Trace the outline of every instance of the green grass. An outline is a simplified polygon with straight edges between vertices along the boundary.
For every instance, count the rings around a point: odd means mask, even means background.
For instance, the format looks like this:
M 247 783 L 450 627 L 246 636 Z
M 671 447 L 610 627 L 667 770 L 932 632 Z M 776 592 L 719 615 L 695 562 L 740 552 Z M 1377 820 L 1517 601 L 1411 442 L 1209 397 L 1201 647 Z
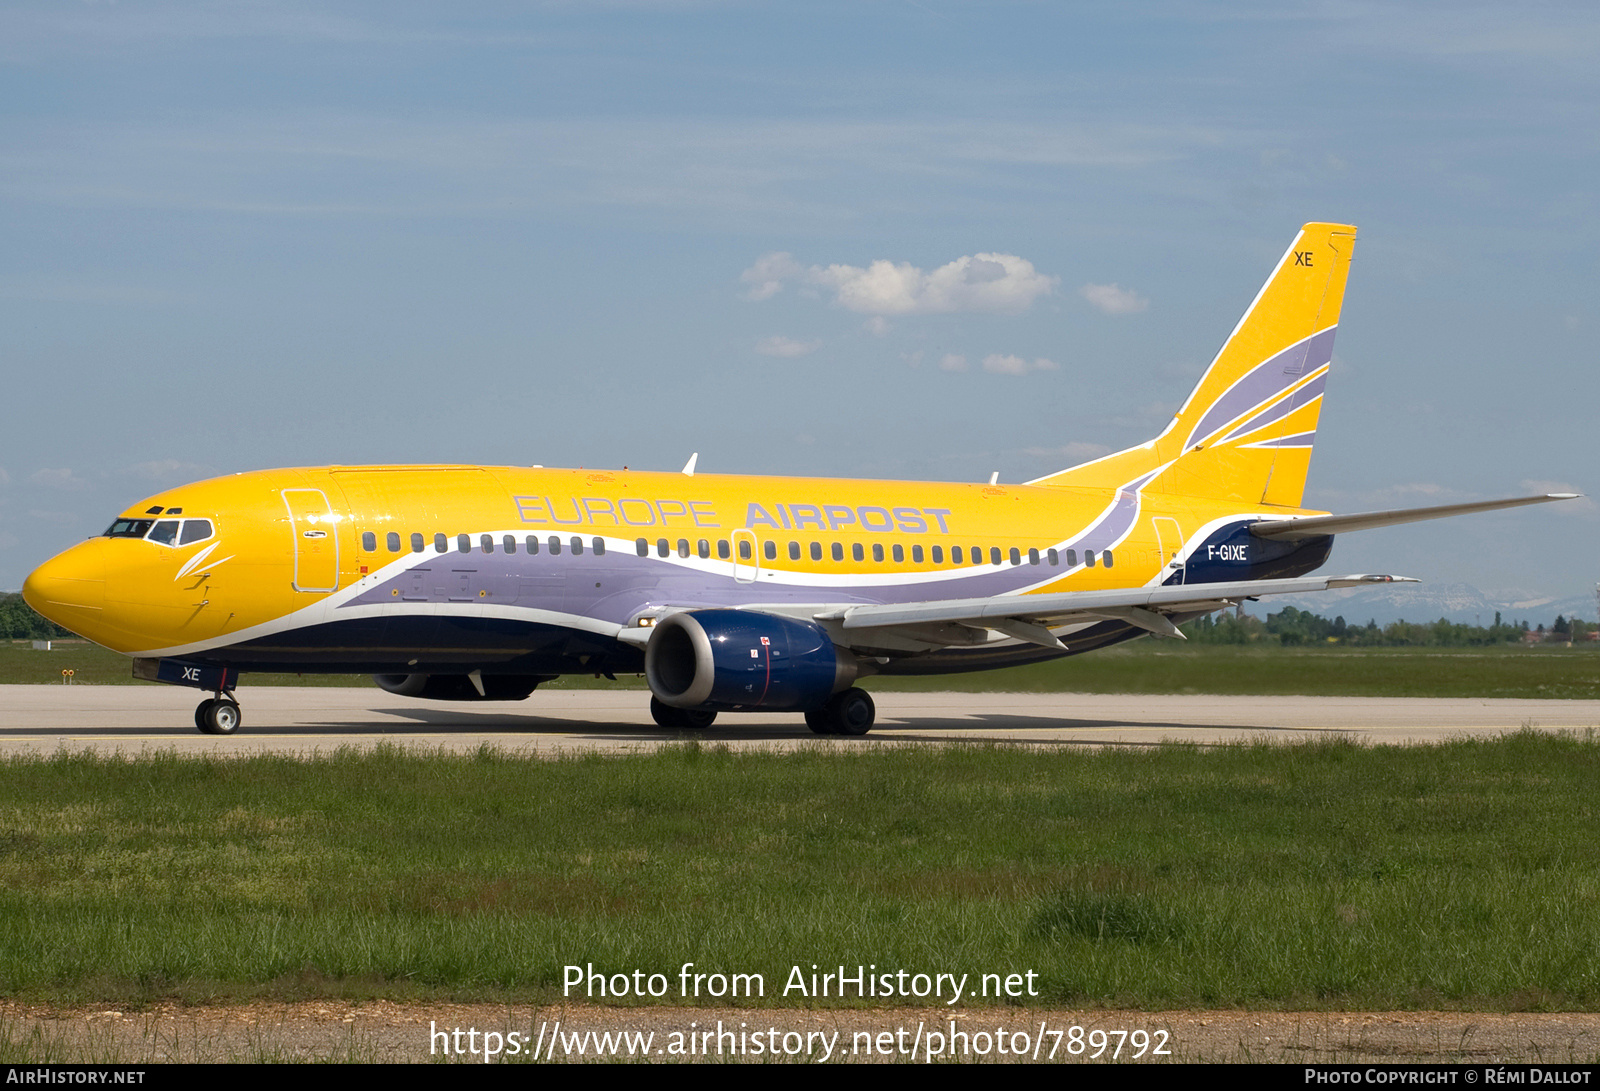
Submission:
M 1037 973 L 1036 1005 L 1593 1010 L 1600 1005 L 1600 842 L 1594 787 L 1600 780 L 1600 742 L 1527 732 L 1500 739 L 1391 750 L 1338 741 L 1298 746 L 1161 747 L 1073 752 L 1001 747 L 742 754 L 690 743 L 653 755 L 537 760 L 486 749 L 462 757 L 384 749 L 316 757 L 13 757 L 0 770 L 0 994 L 61 1002 L 328 996 L 558 1000 L 565 965 L 665 974 L 676 986 L 679 967 L 764 975 L 766 1004 L 837 1004 L 781 995 L 791 967 L 866 965 L 931 973 Z
M 1600 699 L 1600 647 L 1522 647 L 1439 649 L 1403 648 L 1296 648 L 1201 645 L 1141 639 L 1116 648 L 1027 667 L 988 672 L 924 677 L 870 677 L 864 688 L 881 691 L 1052 692 L 1252 694 L 1294 694 L 1336 696 L 1482 697 Z M 62 669 L 73 669 L 76 684 L 132 684 L 129 659 L 86 642 L 60 641 L 52 652 L 32 651 L 27 643 L 0 642 L 0 683 L 60 684 Z M 247 674 L 243 685 L 371 686 L 368 675 Z M 543 688 L 646 689 L 644 679 L 628 675 L 614 681 L 567 675 Z
M 1600 699 L 1600 647 L 1392 648 L 1299 648 L 1197 645 L 1142 639 L 1120 647 L 1021 668 L 972 675 L 869 679 L 867 688 L 881 690 L 1010 692 L 1182 693 L 1236 695 L 1261 694 L 1394 697 L 1470 697 Z

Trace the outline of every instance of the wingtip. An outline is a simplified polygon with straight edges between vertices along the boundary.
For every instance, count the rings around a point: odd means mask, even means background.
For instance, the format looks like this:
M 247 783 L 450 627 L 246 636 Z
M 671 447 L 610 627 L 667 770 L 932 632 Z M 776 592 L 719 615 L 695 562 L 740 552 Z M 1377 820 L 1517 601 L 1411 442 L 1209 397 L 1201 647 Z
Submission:
M 1420 583 L 1421 581 L 1417 578 L 1385 574 L 1356 574 L 1347 576 L 1330 578 L 1328 588 L 1338 588 L 1362 586 L 1377 584 L 1404 583 Z

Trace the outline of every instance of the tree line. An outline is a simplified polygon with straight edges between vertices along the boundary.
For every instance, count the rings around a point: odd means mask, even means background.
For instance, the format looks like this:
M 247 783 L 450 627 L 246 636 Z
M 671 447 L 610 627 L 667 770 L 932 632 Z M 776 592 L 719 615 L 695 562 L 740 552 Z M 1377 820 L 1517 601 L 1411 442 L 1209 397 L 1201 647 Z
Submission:
M 1400 620 L 1381 627 L 1372 619 L 1364 625 L 1347 623 L 1341 615 L 1330 620 L 1308 611 L 1287 607 L 1277 613 L 1269 613 L 1264 621 L 1253 616 L 1228 612 L 1199 619 L 1182 626 L 1189 639 L 1203 644 L 1236 644 L 1275 643 L 1285 646 L 1336 644 L 1350 646 L 1430 646 L 1449 647 L 1515 644 L 1526 642 L 1525 633 L 1534 632 L 1551 641 L 1584 641 L 1595 628 L 1593 624 L 1559 615 L 1548 631 L 1542 623 L 1535 628 L 1527 620 L 1508 622 L 1497 611 L 1491 626 L 1472 625 L 1441 619 L 1427 624 Z
M 0 639 L 61 639 L 71 637 L 71 633 L 41 616 L 28 605 L 20 593 L 0 594 Z

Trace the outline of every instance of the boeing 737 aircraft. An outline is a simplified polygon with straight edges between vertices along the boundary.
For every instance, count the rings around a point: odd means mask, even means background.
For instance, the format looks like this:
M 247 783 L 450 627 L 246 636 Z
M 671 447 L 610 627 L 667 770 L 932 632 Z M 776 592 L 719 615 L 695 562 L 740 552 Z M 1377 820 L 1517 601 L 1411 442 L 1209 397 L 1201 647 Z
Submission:
M 1178 624 L 1249 598 L 1395 580 L 1390 576 L 1306 577 L 1328 558 L 1335 533 L 1566 498 L 1560 494 L 1409 510 L 1331 516 L 1301 506 L 1356 229 L 1317 222 L 1302 229 L 1181 409 L 1157 438 L 1021 486 L 710 475 L 659 473 L 454 465 L 298 468 L 235 474 L 165 491 L 128 508 L 104 532 L 43 564 L 24 584 L 26 601 L 56 623 L 132 658 L 135 676 L 209 691 L 194 713 L 201 732 L 229 734 L 241 724 L 234 688 L 242 671 L 371 672 L 388 692 L 444 700 L 521 699 L 560 674 L 644 672 L 656 721 L 669 728 L 705 728 L 719 712 L 794 710 L 819 734 L 865 734 L 875 720 L 873 701 L 855 682 L 872 674 L 926 674 L 1002 667 L 1093 650 L 1146 633 L 1181 638 Z

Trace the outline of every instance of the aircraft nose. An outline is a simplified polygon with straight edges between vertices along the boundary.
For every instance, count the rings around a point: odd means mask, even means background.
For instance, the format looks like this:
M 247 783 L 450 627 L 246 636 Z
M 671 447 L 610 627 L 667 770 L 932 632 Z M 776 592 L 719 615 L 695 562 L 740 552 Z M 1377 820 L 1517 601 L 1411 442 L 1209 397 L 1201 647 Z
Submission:
M 71 548 L 40 566 L 26 578 L 23 587 L 24 600 L 36 611 L 53 622 L 75 631 L 99 615 L 104 608 L 106 571 L 104 539 L 92 539 Z

